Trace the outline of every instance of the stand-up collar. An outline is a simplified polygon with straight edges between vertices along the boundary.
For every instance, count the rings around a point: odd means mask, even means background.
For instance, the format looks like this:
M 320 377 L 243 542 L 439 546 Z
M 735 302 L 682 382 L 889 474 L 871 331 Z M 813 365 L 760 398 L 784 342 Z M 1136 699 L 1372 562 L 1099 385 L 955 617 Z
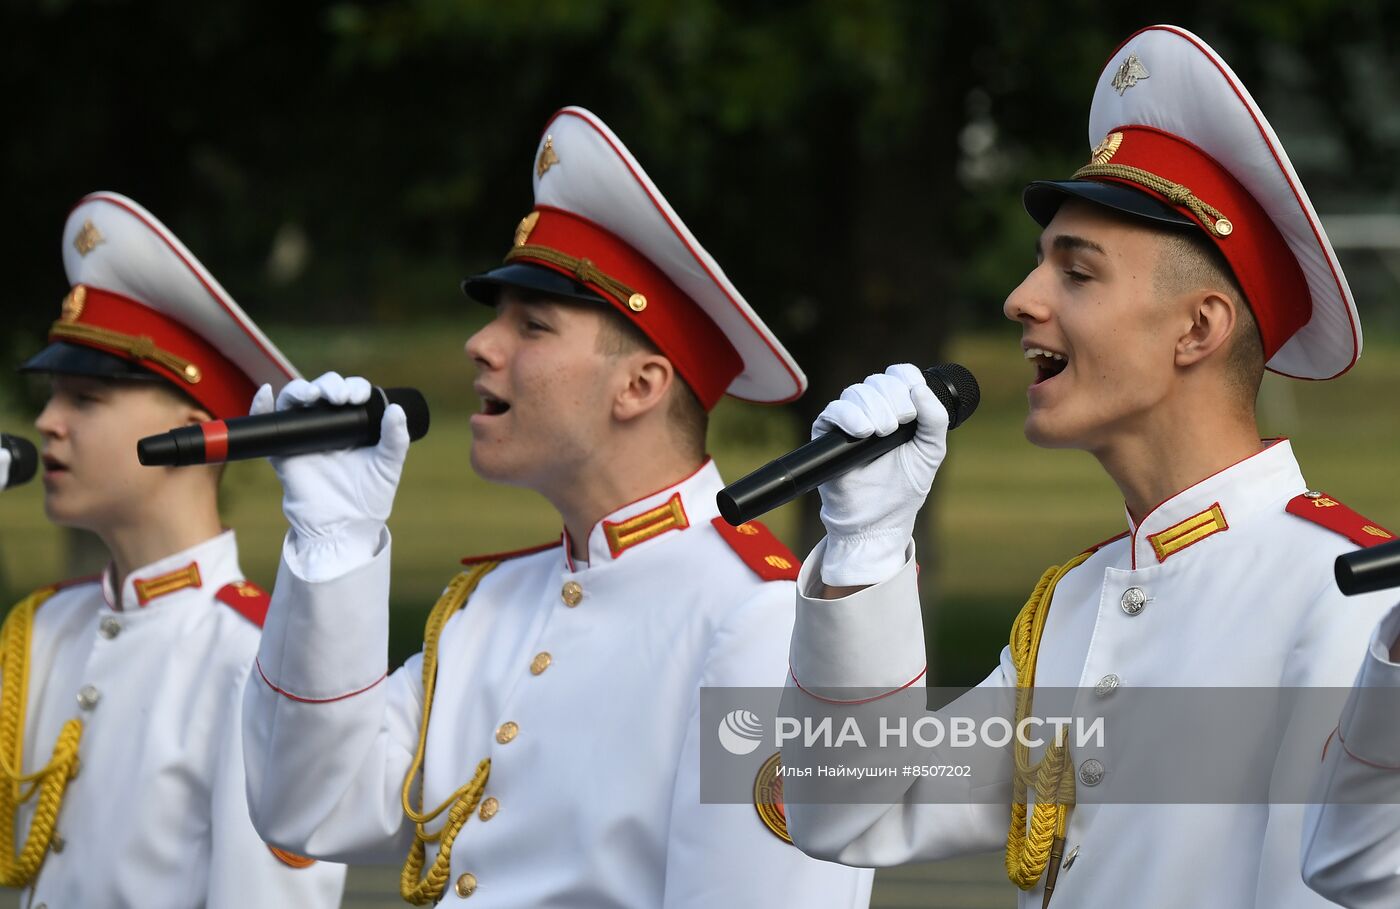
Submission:
M 103 574 L 104 599 L 110 608 L 122 611 L 142 609 L 170 595 L 193 589 L 207 590 L 210 599 L 222 587 L 241 578 L 235 533 L 228 530 L 206 541 L 132 571 L 124 581 L 120 599 L 114 598 L 112 565 Z
M 1209 537 L 1250 521 L 1265 508 L 1281 508 L 1278 503 L 1304 491 L 1306 486 L 1288 440 L 1270 440 L 1263 450 L 1187 488 L 1154 508 L 1138 526 L 1128 514 L 1134 569 L 1162 563 Z
M 593 567 L 627 557 L 635 549 L 672 538 L 692 528 L 709 524 L 718 514 L 716 496 L 724 484 L 712 460 L 707 458 L 697 470 L 679 482 L 634 501 L 612 512 L 593 526 L 588 537 L 588 567 Z M 570 571 L 583 568 L 572 563 L 570 542 L 566 531 L 564 542 L 564 555 Z

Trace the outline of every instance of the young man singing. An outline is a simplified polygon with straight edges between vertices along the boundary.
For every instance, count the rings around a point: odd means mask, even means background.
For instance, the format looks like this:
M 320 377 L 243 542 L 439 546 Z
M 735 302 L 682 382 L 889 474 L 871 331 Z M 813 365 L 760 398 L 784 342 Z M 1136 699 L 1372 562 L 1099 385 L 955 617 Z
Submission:
M 1090 116 L 1091 158 L 1069 181 L 1032 183 L 1025 208 L 1042 227 L 1034 268 L 1005 301 L 1005 315 L 1022 326 L 1022 352 L 1034 370 L 1025 432 L 1035 445 L 1090 451 L 1124 495 L 1128 531 L 1045 574 L 980 695 L 1021 689 L 1016 720 L 1027 719 L 1032 693 L 1068 688 L 1086 717 L 1109 717 L 1110 731 L 1133 721 L 1134 689 L 1206 687 L 1192 703 L 1200 707 L 1256 691 L 1345 684 L 1387 598 L 1342 599 L 1331 578 L 1334 556 L 1386 532 L 1305 484 L 1287 440 L 1260 441 L 1253 406 L 1263 371 L 1326 380 L 1347 371 L 1361 350 L 1355 309 L 1334 255 L 1281 146 L 1244 87 L 1215 52 L 1188 31 L 1160 25 L 1135 34 L 1114 53 L 1098 81 Z M 788 814 L 795 841 L 813 855 L 860 865 L 886 865 L 991 850 L 1005 843 L 1007 868 L 1023 906 L 1289 908 L 1325 904 L 1302 884 L 1297 853 L 1302 821 L 1299 790 L 1274 791 L 1272 775 L 1287 763 L 1315 762 L 1332 721 L 1319 714 L 1281 714 L 1281 737 L 1244 764 L 1245 778 L 1267 790 L 1258 800 L 1243 788 L 1208 797 L 1211 770 L 1170 799 L 1133 789 L 1108 802 L 1097 796 L 1137 768 L 1114 757 L 1138 743 L 1120 740 L 1095 753 L 1055 744 L 1031 756 L 1006 747 L 973 768 L 960 793 L 933 780 L 906 780 L 875 804 L 823 804 L 820 785 L 790 778 Z M 878 435 L 917 419 L 915 441 L 821 488 L 827 536 L 804 566 L 792 650 L 793 697 L 810 705 L 854 699 L 842 690 L 875 689 L 872 699 L 923 684 L 925 661 L 911 529 L 944 454 L 947 415 L 913 367 L 898 366 L 849 389 L 820 416 L 814 429 Z M 1211 744 L 1175 737 L 1150 754 L 1170 776 L 1172 760 Z M 783 754 L 795 766 L 808 757 L 799 738 Z
M 96 533 L 112 558 L 102 575 L 43 588 L 11 610 L 3 629 L 3 671 L 0 675 L 0 756 L 6 779 L 0 789 L 0 882 L 27 890 L 24 906 L 242 909 L 249 906 L 312 909 L 339 905 L 345 870 L 269 847 L 255 833 L 247 811 L 240 720 L 243 686 L 256 652 L 267 595 L 242 577 L 233 532 L 222 529 L 217 506 L 220 467 L 148 468 L 137 462 L 137 440 L 181 426 L 244 413 L 259 383 L 284 383 L 297 373 L 178 239 L 139 204 L 115 193 L 85 197 L 69 216 L 63 235 L 63 258 L 71 286 L 47 346 L 21 368 L 50 377 L 51 393 L 35 425 L 41 433 L 46 515 L 55 523 Z
M 272 843 L 314 856 L 405 860 L 401 894 L 418 906 L 443 899 L 493 907 L 855 907 L 867 905 L 872 873 L 811 860 L 790 844 L 775 804 L 701 804 L 701 754 L 701 687 L 781 685 L 786 673 L 795 559 L 760 525 L 731 528 L 719 519 L 715 496 L 723 481 L 705 453 L 706 414 L 725 393 L 761 402 L 788 401 L 804 391 L 805 377 L 612 132 L 590 112 L 568 107 L 550 121 L 532 159 L 536 207 L 519 223 L 504 266 L 465 282 L 467 295 L 495 307 L 495 317 L 466 343 L 483 409 L 472 418 L 471 464 L 487 479 L 536 490 L 559 511 L 562 537 L 537 549 L 471 558 L 434 609 L 422 653 L 386 677 L 390 540 L 385 525 L 407 449 L 402 410 L 389 407 L 378 447 L 276 460 L 290 529 L 244 717 L 251 807 L 258 829 Z M 369 384 L 332 374 L 286 387 L 276 406 L 364 400 Z M 272 408 L 271 390 L 262 391 L 255 408 Z

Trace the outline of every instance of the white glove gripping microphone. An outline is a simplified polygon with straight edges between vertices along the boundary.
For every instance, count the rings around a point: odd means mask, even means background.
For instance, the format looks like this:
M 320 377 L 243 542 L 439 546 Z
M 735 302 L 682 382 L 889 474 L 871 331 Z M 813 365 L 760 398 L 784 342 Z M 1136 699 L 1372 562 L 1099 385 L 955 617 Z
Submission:
M 267 457 L 283 457 L 316 452 L 378 445 L 383 414 L 389 403 L 403 407 L 411 442 L 425 437 L 429 427 L 429 411 L 422 393 L 413 388 L 374 388 L 365 404 L 338 406 L 324 404 L 197 424 L 140 439 L 137 452 L 140 463 L 147 466 L 183 466 Z
M 842 474 L 871 462 L 882 455 L 913 439 L 917 431 L 917 420 L 910 420 L 888 435 L 854 438 L 840 431 L 829 432 L 782 456 L 726 487 L 717 494 L 717 503 L 721 514 L 730 525 L 737 526 L 768 512 Z M 923 373 L 931 390 L 948 411 L 950 431 L 970 418 L 980 402 L 980 387 L 971 372 L 959 364 L 944 364 L 927 368 Z

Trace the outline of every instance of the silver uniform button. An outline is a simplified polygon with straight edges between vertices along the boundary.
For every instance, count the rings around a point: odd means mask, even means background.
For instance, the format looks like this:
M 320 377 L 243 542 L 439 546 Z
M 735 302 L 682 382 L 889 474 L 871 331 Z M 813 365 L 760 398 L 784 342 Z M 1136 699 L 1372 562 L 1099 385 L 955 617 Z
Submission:
M 77 694 L 77 701 L 80 708 L 89 711 L 95 708 L 101 699 L 101 693 L 97 688 L 91 685 L 84 685 Z
M 1143 609 L 1148 601 L 1145 591 L 1138 587 L 1131 587 L 1126 590 L 1120 599 L 1120 604 L 1123 611 L 1130 616 L 1138 615 Z
M 1079 846 L 1074 846 L 1065 859 L 1062 865 L 1062 870 L 1068 870 L 1074 863 L 1079 853 Z
M 1088 759 L 1081 764 L 1079 770 L 1079 779 L 1085 785 L 1090 787 L 1097 786 L 1102 780 L 1105 774 L 1104 764 L 1095 759 Z
M 1119 686 L 1121 682 L 1120 678 L 1115 674 L 1110 673 L 1106 675 L 1097 682 L 1094 689 L 1095 693 L 1098 697 L 1106 697 L 1114 692 Z
M 50 838 L 50 847 L 53 852 L 60 853 L 64 850 L 66 843 L 64 839 L 55 831 Z
M 120 633 L 122 629 L 121 623 L 115 616 L 104 616 L 99 623 L 99 632 L 103 638 L 110 640 L 116 638 Z
M 1313 490 L 1307 490 L 1303 495 L 1307 498 L 1312 499 L 1316 499 L 1321 498 L 1322 494 L 1321 492 Z

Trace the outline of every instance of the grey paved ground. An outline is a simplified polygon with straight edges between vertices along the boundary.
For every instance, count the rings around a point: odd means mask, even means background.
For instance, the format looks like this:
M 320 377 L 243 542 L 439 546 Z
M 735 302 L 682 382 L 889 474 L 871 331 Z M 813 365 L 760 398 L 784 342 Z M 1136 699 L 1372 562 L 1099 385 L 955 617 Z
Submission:
M 924 909 L 1015 909 L 1017 891 L 1007 878 L 1000 853 L 975 858 L 881 870 L 877 874 L 871 909 L 908 909 L 915 906 Z
M 877 874 L 872 909 L 1011 909 L 1015 906 L 1015 889 L 1006 881 L 999 854 L 972 859 L 883 870 Z M 406 906 L 398 897 L 398 869 L 386 867 L 362 867 L 351 870 L 343 909 L 401 909 Z M 12 891 L 0 891 L 0 909 L 15 909 L 19 902 Z M 801 907 L 773 907 L 773 909 L 801 909 Z
M 980 858 L 881 870 L 877 875 L 871 909 L 1015 909 L 1015 889 L 1006 879 L 1000 854 Z M 343 907 L 347 909 L 398 909 L 406 905 L 398 899 L 398 871 L 390 868 L 358 868 L 352 870 Z M 802 909 L 776 906 L 772 909 Z

